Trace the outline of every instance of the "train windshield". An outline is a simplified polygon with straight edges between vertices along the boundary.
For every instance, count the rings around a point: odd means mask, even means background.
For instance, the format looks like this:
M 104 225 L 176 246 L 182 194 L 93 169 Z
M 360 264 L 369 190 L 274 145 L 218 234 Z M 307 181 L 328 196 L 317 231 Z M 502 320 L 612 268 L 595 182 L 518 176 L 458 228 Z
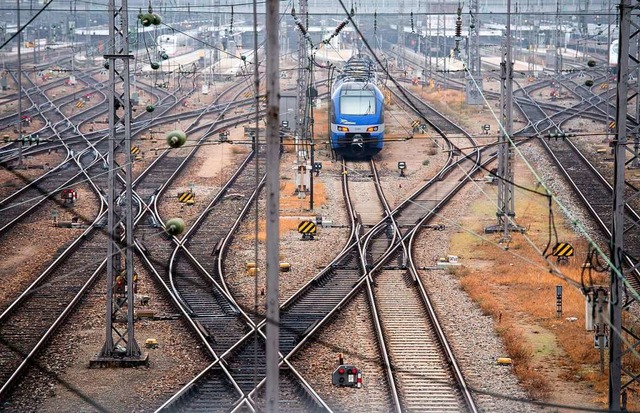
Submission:
M 367 88 L 363 88 L 360 84 L 358 88 L 343 88 L 340 98 L 340 112 L 344 115 L 372 115 L 376 114 L 376 103 L 374 90 Z

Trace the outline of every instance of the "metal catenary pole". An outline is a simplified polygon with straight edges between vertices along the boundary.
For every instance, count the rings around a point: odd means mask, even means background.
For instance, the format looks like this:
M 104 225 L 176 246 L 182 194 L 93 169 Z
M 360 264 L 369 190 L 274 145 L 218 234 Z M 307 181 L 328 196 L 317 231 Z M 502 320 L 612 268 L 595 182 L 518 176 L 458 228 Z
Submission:
M 620 411 L 625 409 L 626 387 L 638 383 L 640 375 L 631 371 L 633 363 L 625 363 L 622 356 L 633 357 L 640 340 L 627 321 L 623 320 L 622 313 L 634 300 L 630 296 L 626 296 L 626 288 L 623 289 L 623 278 L 625 273 L 638 270 L 638 263 L 634 267 L 624 268 L 628 262 L 637 263 L 638 257 L 633 257 L 624 250 L 625 228 L 632 228 L 639 223 L 625 222 L 625 203 L 633 198 L 625 199 L 625 181 L 626 151 L 633 152 L 626 147 L 630 137 L 638 137 L 638 127 L 628 128 L 627 119 L 629 100 L 638 99 L 636 88 L 629 98 L 629 75 L 637 73 L 639 66 L 637 47 L 632 54 L 630 48 L 631 41 L 637 41 L 640 33 L 635 29 L 640 22 L 638 4 L 632 0 L 622 0 L 619 9 L 620 13 L 616 116 L 616 133 L 613 141 L 614 147 L 614 178 L 613 219 L 611 243 L 610 249 L 612 266 L 611 271 L 609 309 L 610 325 L 609 346 L 609 411 Z M 623 348 L 622 334 L 628 334 L 632 348 Z
M 513 230 L 522 231 L 514 222 L 515 216 L 514 177 L 512 161 L 511 136 L 513 128 L 512 112 L 513 102 L 513 66 L 511 50 L 511 1 L 507 0 L 507 16 L 505 41 L 503 47 L 501 66 L 501 90 L 500 113 L 501 129 L 499 138 L 497 175 L 498 181 L 498 208 L 496 213 L 497 219 L 497 224 L 485 228 L 485 232 L 495 233 L 502 232 L 500 242 L 508 246 L 511 237 L 509 233 Z
M 483 84 L 482 80 L 481 71 L 480 40 L 480 36 L 479 5 L 477 0 L 471 0 L 470 9 L 471 13 L 469 25 L 469 73 L 464 75 L 467 79 L 466 86 L 466 100 L 467 104 L 479 105 L 484 104 L 482 97 Z
M 278 0 L 267 0 L 266 7 L 266 31 L 267 35 L 266 52 L 266 95 L 267 99 L 266 118 L 266 135 L 267 145 L 266 152 L 267 176 L 266 181 L 267 201 L 266 212 L 267 218 L 266 229 L 267 233 L 266 256 L 267 288 L 266 307 L 267 324 L 266 329 L 266 412 L 278 412 L 279 390 L 279 285 L 279 189 L 280 145 L 279 98 L 280 94 L 279 75 L 279 49 L 278 38 L 279 4 Z M 299 65 L 305 61 L 301 60 Z
M 502 71 L 501 80 L 501 94 L 502 98 L 501 107 L 501 120 L 504 130 L 501 135 L 502 139 L 502 143 L 499 147 L 498 186 L 499 210 L 497 214 L 498 220 L 498 225 L 502 227 L 503 236 L 502 240 L 508 243 L 510 239 L 509 226 L 510 217 L 515 217 L 513 191 L 513 175 L 511 161 L 510 139 L 513 127 L 512 114 L 513 90 L 513 70 L 511 43 L 511 1 L 507 0 L 507 15 L 505 49 L 501 66 Z
M 129 63 L 133 56 L 129 54 L 128 33 L 128 13 L 127 0 L 109 0 L 109 28 L 110 40 L 105 58 L 109 65 L 109 160 L 108 183 L 108 209 L 107 228 L 108 232 L 107 257 L 106 337 L 100 355 L 92 360 L 92 365 L 128 365 L 147 362 L 147 355 L 141 352 L 134 335 L 134 293 L 133 242 L 132 168 L 130 159 L 131 153 L 131 112 L 129 72 Z M 119 175 L 124 172 L 124 194 L 120 194 L 121 183 Z M 117 91 L 121 81 L 122 92 Z
M 302 147 L 305 143 L 301 141 L 305 138 L 306 116 L 307 88 L 306 76 L 307 52 L 308 47 L 306 39 L 303 32 L 299 30 L 298 42 L 298 68 L 297 72 L 298 76 L 297 81 L 297 112 L 295 130 L 294 134 L 296 142 L 295 146 L 298 165 L 306 161 L 300 157 Z M 308 7 L 307 0 L 299 0 L 299 10 L 298 14 L 302 20 L 307 15 Z
M 20 32 L 21 28 L 20 0 L 17 0 L 17 30 L 18 34 L 17 39 L 18 44 L 17 45 L 18 71 L 17 75 L 18 77 L 18 120 L 17 124 L 18 136 L 18 165 L 20 168 L 23 164 L 23 142 L 22 131 L 23 127 L 22 114 L 22 65 L 21 58 L 22 36 Z

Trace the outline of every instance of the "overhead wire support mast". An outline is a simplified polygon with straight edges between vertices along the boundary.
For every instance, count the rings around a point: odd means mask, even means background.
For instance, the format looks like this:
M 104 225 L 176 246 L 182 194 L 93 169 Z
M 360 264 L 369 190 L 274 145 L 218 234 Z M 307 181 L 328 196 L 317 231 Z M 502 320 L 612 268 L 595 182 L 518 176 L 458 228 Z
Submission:
M 297 25 L 300 30 L 299 36 L 298 61 L 297 96 L 297 112 L 295 130 L 295 137 L 298 142 L 306 138 L 306 122 L 305 118 L 306 114 L 307 90 L 306 73 L 305 73 L 308 68 L 306 64 L 307 60 L 308 48 L 307 41 L 311 39 L 306 31 L 306 25 L 296 20 Z M 303 19 L 307 15 L 308 9 L 307 0 L 299 0 L 299 14 Z M 306 161 L 300 158 L 300 148 L 298 147 L 296 151 L 298 163 Z M 292 15 L 297 19 L 295 13 L 295 9 L 292 9 Z
M 472 105 L 481 105 L 485 103 L 482 97 L 483 85 L 481 71 L 480 38 L 479 34 L 480 30 L 479 11 L 479 0 L 471 0 L 470 5 L 470 13 L 468 37 L 469 50 L 468 57 L 468 72 L 465 73 L 466 79 L 466 103 Z
M 634 326 L 628 324 L 634 320 L 623 320 L 622 311 L 636 301 L 623 286 L 625 274 L 639 271 L 638 257 L 632 257 L 624 248 L 625 228 L 630 229 L 639 224 L 638 222 L 626 222 L 625 203 L 631 199 L 625 199 L 625 168 L 627 161 L 626 152 L 634 152 L 627 148 L 628 136 L 637 137 L 640 129 L 636 126 L 629 131 L 627 123 L 628 105 L 630 100 L 639 98 L 636 85 L 631 97 L 628 97 L 629 87 L 629 76 L 636 73 L 640 67 L 637 47 L 634 54 L 630 54 L 630 43 L 637 43 L 640 34 L 636 29 L 640 21 L 640 6 L 634 0 L 622 0 L 619 9 L 620 14 L 616 117 L 616 132 L 613 142 L 614 147 L 613 218 L 610 250 L 611 266 L 609 310 L 609 399 L 609 411 L 626 411 L 626 388 L 632 384 L 637 384 L 640 380 L 640 374 L 630 371 L 634 363 L 624 363 L 623 356 L 634 357 L 640 344 L 640 338 L 634 331 Z M 622 336 L 623 332 L 629 336 L 625 341 Z M 623 341 L 627 343 L 627 348 L 623 349 Z M 625 269 L 627 263 L 633 264 Z M 622 381 L 623 373 L 625 380 L 624 385 Z
M 280 48 L 278 42 L 278 28 L 279 4 L 277 0 L 267 0 L 266 7 L 266 31 L 267 35 L 266 52 L 266 95 L 267 99 L 266 116 L 266 138 L 267 142 L 266 155 L 267 172 L 266 177 L 266 187 L 267 197 L 266 214 L 267 218 L 266 227 L 267 234 L 266 255 L 266 316 L 267 320 L 266 331 L 266 389 L 265 412 L 278 412 L 279 406 L 279 340 L 280 334 L 279 325 L 280 321 L 279 314 L 279 198 L 280 139 L 279 134 L 280 119 L 279 115 L 280 103 L 279 62 Z
M 511 27 L 510 23 L 511 17 L 511 0 L 507 0 L 507 17 L 505 39 L 501 65 L 501 93 L 500 112 L 501 131 L 498 141 L 498 166 L 497 170 L 498 186 L 498 195 L 497 224 L 485 228 L 485 232 L 494 233 L 502 232 L 501 242 L 507 249 L 511 238 L 510 231 L 524 232 L 523 228 L 516 226 L 515 221 L 514 177 L 512 161 L 512 146 L 511 137 L 513 129 L 512 111 L 513 107 L 513 66 L 511 48 Z
M 109 150 L 107 230 L 108 234 L 107 249 L 106 333 L 105 342 L 99 355 L 92 359 L 90 365 L 96 367 L 107 366 L 133 366 L 148 363 L 148 355 L 141 352 L 135 338 L 134 329 L 134 279 L 133 256 L 133 226 L 132 165 L 130 161 L 131 147 L 131 112 L 129 72 L 130 61 L 134 57 L 129 53 L 128 30 L 128 9 L 127 0 L 109 0 L 109 53 L 104 56 L 109 65 Z M 125 173 L 125 192 L 123 197 L 117 192 L 120 171 Z M 124 155 L 121 165 L 116 158 L 117 154 Z M 122 92 L 117 91 L 118 82 L 122 82 Z

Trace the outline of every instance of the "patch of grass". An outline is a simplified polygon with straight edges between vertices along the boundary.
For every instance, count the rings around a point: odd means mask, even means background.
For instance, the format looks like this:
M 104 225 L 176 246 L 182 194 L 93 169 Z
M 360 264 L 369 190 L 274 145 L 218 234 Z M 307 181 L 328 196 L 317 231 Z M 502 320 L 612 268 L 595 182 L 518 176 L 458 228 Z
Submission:
M 280 190 L 280 210 L 285 213 L 294 213 L 308 212 L 310 199 L 309 198 L 310 194 L 306 194 L 306 198 L 298 198 L 298 194 L 295 193 L 296 187 L 295 182 L 292 180 L 284 182 L 281 179 Z M 314 208 L 317 208 L 325 204 L 327 199 L 326 188 L 323 182 L 316 180 L 314 182 Z
M 232 154 L 242 154 L 247 153 L 248 149 L 247 150 L 248 146 L 245 147 L 244 145 L 233 145 L 232 147 L 231 145 L 231 150 Z
M 280 239 L 283 239 L 284 235 L 291 231 L 296 231 L 299 223 L 299 219 L 287 218 L 280 218 L 279 223 L 279 233 Z M 260 242 L 265 242 L 267 237 L 266 236 L 266 221 L 260 219 L 258 226 L 258 232 L 257 237 Z M 251 233 L 251 234 L 244 236 L 244 239 L 253 241 L 255 238 L 255 233 Z
M 516 218 L 520 225 L 524 222 L 533 229 L 524 236 L 513 232 L 508 252 L 467 232 L 456 233 L 452 236 L 449 250 L 461 257 L 463 264 L 468 256 L 469 268 L 464 271 L 455 271 L 462 287 L 484 312 L 495 320 L 497 331 L 504 343 L 508 356 L 514 360 L 514 371 L 531 396 L 544 400 L 551 392 L 551 377 L 546 377 L 544 371 L 537 369 L 539 365 L 535 355 L 544 354 L 547 362 L 568 363 L 566 379 L 572 381 L 589 381 L 599 397 L 603 396 L 601 385 L 603 379 L 599 373 L 599 353 L 593 347 L 593 334 L 584 330 L 585 299 L 580 290 L 568 284 L 556 275 L 550 274 L 540 252 L 550 240 L 547 228 L 548 207 L 536 194 L 524 194 L 519 191 L 516 200 Z M 559 241 L 572 243 L 577 254 L 566 266 L 559 267 L 565 276 L 580 283 L 587 242 L 571 231 L 571 224 L 562 222 L 562 214 L 554 210 Z M 472 204 L 468 211 L 469 216 L 463 219 L 462 226 L 478 234 L 483 234 L 483 226 L 495 219 L 495 200 L 488 191 L 490 199 L 484 196 Z M 563 286 L 563 317 L 555 317 L 555 288 L 558 284 Z M 522 334 L 522 330 L 535 329 L 536 325 L 544 328 L 550 336 L 542 338 L 535 334 Z M 592 277 L 594 284 L 607 283 L 607 275 L 593 273 Z M 517 169 L 516 174 L 523 182 L 534 182 L 526 172 Z M 485 235 L 495 243 L 500 235 Z M 568 321 L 567 317 L 575 317 L 578 321 Z M 492 186 L 484 185 L 485 191 Z M 606 399 L 606 377 L 604 393 Z M 552 237 L 552 247 L 556 240 Z

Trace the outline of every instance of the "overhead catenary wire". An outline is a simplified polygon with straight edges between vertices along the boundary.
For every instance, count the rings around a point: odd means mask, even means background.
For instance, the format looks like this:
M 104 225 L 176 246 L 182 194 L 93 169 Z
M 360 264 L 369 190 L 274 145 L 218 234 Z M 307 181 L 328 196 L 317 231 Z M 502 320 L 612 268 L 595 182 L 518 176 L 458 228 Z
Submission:
M 568 209 L 546 186 L 544 182 L 514 143 L 511 136 L 507 136 L 509 144 L 514 146 L 517 153 L 537 179 L 543 185 L 545 189 L 553 198 L 567 216 L 571 217 L 573 216 Z M 573 217 L 572 222 L 578 231 L 585 236 L 607 263 L 611 266 L 610 258 L 599 248 L 597 244 L 590 236 L 583 225 Z M 627 289 L 627 290 L 636 300 L 640 301 L 640 295 L 629 283 L 620 271 L 616 268 L 615 272 L 618 279 Z M 353 26 L 365 45 L 372 54 L 380 66 L 386 71 L 386 70 L 371 48 L 366 39 L 356 24 L 350 16 L 349 18 Z M 395 85 L 396 84 L 403 95 L 409 100 L 402 89 L 398 85 L 397 81 L 387 72 L 387 74 Z M 345 13 L 349 16 L 347 9 L 342 0 L 338 0 Z M 640 354 L 631 345 L 631 350 L 636 357 L 640 358 Z M 572 284 L 577 288 L 581 288 L 580 284 L 573 281 Z M 529 237 L 525 235 L 525 239 L 534 246 Z M 515 224 L 510 216 L 507 218 L 511 224 Z M 620 332 L 614 332 L 621 337 L 623 341 L 627 341 L 622 337 Z M 505 127 L 498 121 L 503 132 Z M 424 115 L 420 116 L 429 123 Z M 550 271 L 553 275 L 557 271 Z M 417 113 L 421 112 L 414 107 Z M 505 179 L 500 176 L 499 179 Z

